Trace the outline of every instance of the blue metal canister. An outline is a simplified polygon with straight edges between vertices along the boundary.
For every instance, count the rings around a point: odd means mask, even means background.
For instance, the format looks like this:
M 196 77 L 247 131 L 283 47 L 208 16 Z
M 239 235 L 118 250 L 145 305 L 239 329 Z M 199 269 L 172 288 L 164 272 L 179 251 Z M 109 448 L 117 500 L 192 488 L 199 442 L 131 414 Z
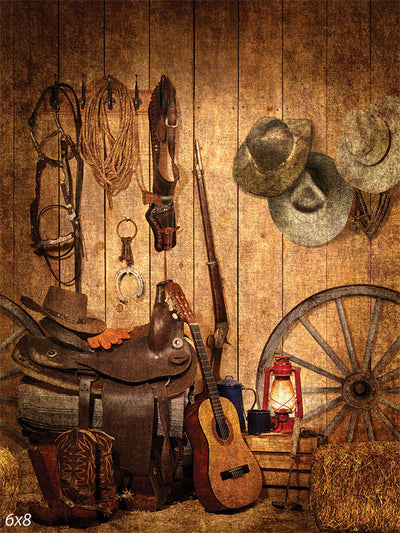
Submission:
M 240 427 L 242 432 L 246 430 L 245 412 L 244 411 L 242 391 L 245 390 L 250 390 L 254 393 L 254 397 L 256 397 L 256 392 L 252 389 L 245 388 L 240 382 L 236 380 L 231 376 L 228 375 L 222 380 L 217 383 L 219 395 L 228 399 L 232 402 L 236 409 L 237 410 L 240 424 Z M 255 403 L 255 399 L 253 405 L 253 407 Z

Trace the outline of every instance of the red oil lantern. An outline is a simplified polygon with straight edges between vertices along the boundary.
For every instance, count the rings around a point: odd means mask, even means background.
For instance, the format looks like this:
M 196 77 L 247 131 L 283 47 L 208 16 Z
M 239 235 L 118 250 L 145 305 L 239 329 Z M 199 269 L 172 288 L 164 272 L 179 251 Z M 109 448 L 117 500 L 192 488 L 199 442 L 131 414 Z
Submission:
M 271 409 L 275 414 L 275 423 L 273 426 L 273 431 L 284 433 L 289 433 L 293 432 L 294 418 L 303 418 L 303 412 L 301 388 L 300 377 L 300 368 L 292 366 L 289 356 L 280 355 L 275 357 L 274 365 L 265 369 L 265 379 L 264 388 L 263 409 Z M 293 372 L 295 380 L 295 390 L 291 378 L 291 377 Z

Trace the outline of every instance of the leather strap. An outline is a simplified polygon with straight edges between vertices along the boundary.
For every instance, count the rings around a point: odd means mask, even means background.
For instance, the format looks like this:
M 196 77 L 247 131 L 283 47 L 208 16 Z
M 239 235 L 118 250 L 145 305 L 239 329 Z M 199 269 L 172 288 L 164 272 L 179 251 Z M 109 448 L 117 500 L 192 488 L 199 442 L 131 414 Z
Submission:
M 163 481 L 168 485 L 173 483 L 174 467 L 174 455 L 169 436 L 170 422 L 170 402 L 167 391 L 167 383 L 163 382 L 156 382 L 151 385 L 152 390 L 154 395 L 157 400 L 158 410 L 164 434 L 161 456 L 161 473 Z
M 176 184 L 179 178 L 179 171 L 175 161 L 175 131 L 178 125 L 175 89 L 167 76 L 163 75 L 158 85 L 153 90 L 148 110 L 150 127 L 153 165 L 153 192 L 143 191 L 143 204 L 151 204 L 146 214 L 146 218 L 154 234 L 155 240 L 155 250 L 160 251 L 168 251 L 176 245 L 176 231 L 179 229 L 176 224 L 173 200 Z M 173 180 L 166 180 L 161 172 L 160 167 L 161 150 L 166 147 L 172 167 Z
M 114 437 L 113 448 L 117 465 L 121 468 L 128 470 L 134 476 L 149 476 L 153 432 L 154 412 L 154 398 L 149 383 L 134 385 L 127 385 L 108 380 L 104 384 L 102 393 L 103 407 L 103 415 L 102 430 Z
M 96 374 L 92 372 L 78 372 L 79 380 L 79 401 L 78 424 L 79 429 L 90 429 L 90 418 L 91 396 L 91 387 L 92 383 L 96 378 Z

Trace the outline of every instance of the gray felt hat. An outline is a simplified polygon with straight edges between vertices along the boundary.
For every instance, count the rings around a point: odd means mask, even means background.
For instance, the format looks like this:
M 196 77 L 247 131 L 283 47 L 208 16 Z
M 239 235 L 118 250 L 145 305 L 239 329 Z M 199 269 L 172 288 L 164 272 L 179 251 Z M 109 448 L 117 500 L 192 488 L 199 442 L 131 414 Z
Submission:
M 301 174 L 310 152 L 312 140 L 312 126 L 311 121 L 304 119 L 287 119 L 284 123 L 281 119 L 264 117 L 259 119 L 252 128 L 235 156 L 233 168 L 233 177 L 242 189 L 257 196 L 271 197 L 280 195 L 291 187 Z
M 353 190 L 351 186 L 343 180 L 337 171 L 334 160 L 326 155 L 318 153 L 311 153 L 302 174 L 291 189 L 279 196 L 268 200 L 270 213 L 273 220 L 282 233 L 295 243 L 306 246 L 316 246 L 326 243 L 340 233 L 346 224 L 352 206 Z
M 387 96 L 378 99 L 369 105 L 363 110 L 359 109 L 352 109 L 343 119 L 344 133 L 337 146 L 335 159 L 337 168 L 343 178 L 354 187 L 366 192 L 375 193 L 384 192 L 396 184 L 400 179 L 400 98 L 396 96 Z

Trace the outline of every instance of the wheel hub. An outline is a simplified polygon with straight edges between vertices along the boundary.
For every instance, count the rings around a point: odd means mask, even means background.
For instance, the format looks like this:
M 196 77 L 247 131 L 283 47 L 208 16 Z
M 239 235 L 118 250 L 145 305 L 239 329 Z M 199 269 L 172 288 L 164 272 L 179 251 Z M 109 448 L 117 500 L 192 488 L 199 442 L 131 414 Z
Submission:
M 360 409 L 368 407 L 375 402 L 377 396 L 378 390 L 377 382 L 371 372 L 355 372 L 346 377 L 342 387 L 342 395 L 346 403 L 352 407 Z

